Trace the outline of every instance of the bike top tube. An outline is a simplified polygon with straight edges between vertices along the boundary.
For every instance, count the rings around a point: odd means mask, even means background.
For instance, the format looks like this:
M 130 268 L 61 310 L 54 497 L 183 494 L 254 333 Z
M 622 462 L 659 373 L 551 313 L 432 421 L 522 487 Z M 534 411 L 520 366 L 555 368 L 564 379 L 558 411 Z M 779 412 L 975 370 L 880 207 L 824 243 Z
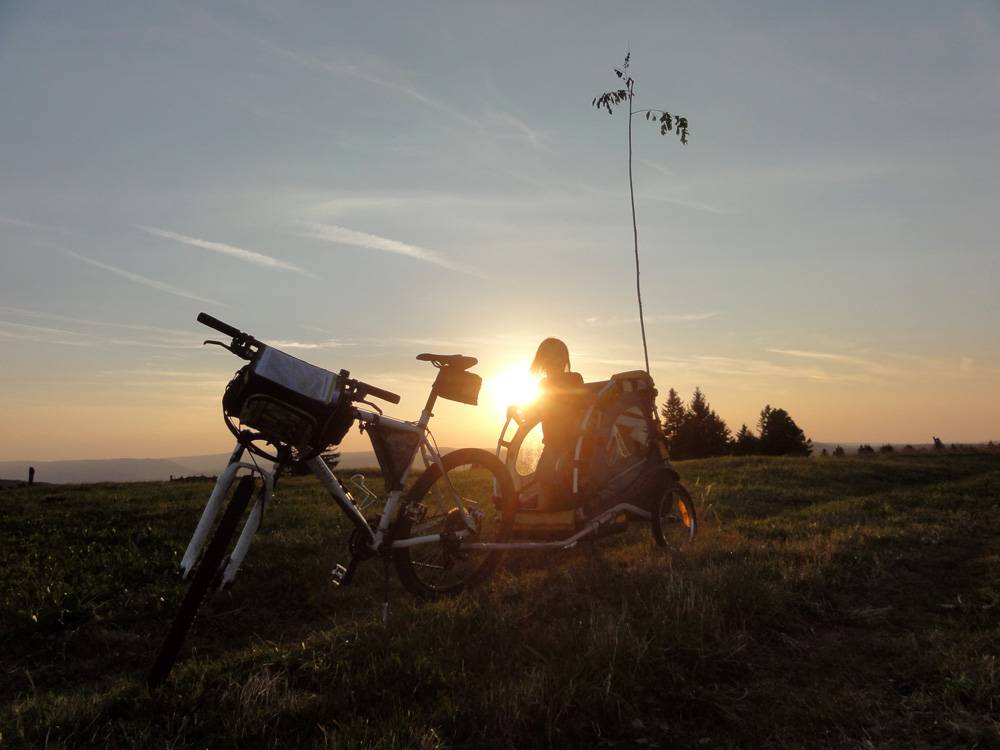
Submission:
M 373 424 L 379 421 L 387 421 L 398 427 L 414 429 L 422 431 L 426 430 L 428 424 L 430 419 L 433 415 L 426 407 L 422 412 L 420 417 L 416 422 L 376 413 L 368 410 L 355 407 L 355 419 L 362 424 L 367 425 Z

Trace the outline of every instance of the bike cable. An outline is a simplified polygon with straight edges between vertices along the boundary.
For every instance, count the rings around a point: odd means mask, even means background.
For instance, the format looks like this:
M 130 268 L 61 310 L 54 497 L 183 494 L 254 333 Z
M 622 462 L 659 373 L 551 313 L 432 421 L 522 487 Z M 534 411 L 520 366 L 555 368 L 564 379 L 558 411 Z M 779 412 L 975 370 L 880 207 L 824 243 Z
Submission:
M 260 500 L 261 506 L 261 512 L 257 528 L 258 532 L 263 526 L 265 514 L 267 510 L 266 504 L 264 500 L 267 496 L 265 489 L 266 485 L 265 475 L 258 463 L 256 457 L 252 451 L 248 451 L 249 457 L 261 479 L 261 496 Z M 272 489 L 277 483 L 280 467 L 280 463 L 275 463 L 275 467 Z

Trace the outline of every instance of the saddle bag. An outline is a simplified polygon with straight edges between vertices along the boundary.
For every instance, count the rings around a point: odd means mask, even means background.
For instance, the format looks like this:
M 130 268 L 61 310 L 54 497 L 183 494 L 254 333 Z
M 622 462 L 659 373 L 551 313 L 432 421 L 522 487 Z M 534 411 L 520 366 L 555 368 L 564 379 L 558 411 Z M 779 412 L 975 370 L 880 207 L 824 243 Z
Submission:
M 445 366 L 440 368 L 434 384 L 434 388 L 438 396 L 450 400 L 476 406 L 483 379 L 478 375 L 456 367 Z
M 244 426 L 254 429 L 266 440 L 291 446 L 301 451 L 317 452 L 342 441 L 353 421 L 351 401 L 340 389 L 338 375 L 305 362 L 274 348 L 268 347 L 261 350 L 253 361 L 238 371 L 227 387 L 223 400 L 223 409 L 226 416 L 237 420 Z

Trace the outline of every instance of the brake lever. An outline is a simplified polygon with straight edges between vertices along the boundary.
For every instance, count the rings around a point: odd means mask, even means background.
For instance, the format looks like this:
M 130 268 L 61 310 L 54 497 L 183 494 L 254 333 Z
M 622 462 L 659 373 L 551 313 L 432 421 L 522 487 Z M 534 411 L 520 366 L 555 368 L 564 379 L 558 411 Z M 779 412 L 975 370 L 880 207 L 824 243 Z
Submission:
M 355 403 L 362 403 L 367 405 L 374 409 L 379 415 L 383 415 L 384 413 L 382 409 L 379 406 L 372 402 L 367 400 L 361 399 Z
M 225 349 L 229 351 L 233 354 L 241 358 L 245 358 L 243 354 L 231 345 L 215 340 L 205 340 L 202 345 L 215 345 Z

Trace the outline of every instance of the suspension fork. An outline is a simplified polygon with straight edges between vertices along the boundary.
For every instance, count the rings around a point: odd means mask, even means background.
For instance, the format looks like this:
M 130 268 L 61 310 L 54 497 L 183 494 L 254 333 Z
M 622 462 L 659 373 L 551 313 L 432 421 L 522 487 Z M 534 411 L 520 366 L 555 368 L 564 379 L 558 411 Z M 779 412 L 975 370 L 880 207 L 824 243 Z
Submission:
M 263 482 L 263 486 L 224 569 L 220 586 L 224 586 L 234 579 L 247 552 L 253 536 L 260 527 L 265 509 L 273 495 L 274 483 L 275 479 L 273 474 L 253 464 L 239 461 L 245 450 L 243 445 L 238 443 L 231 455 L 227 466 L 219 476 L 180 564 L 183 578 L 187 578 L 193 570 L 216 519 L 221 511 L 224 499 L 241 469 L 247 469 L 253 474 L 259 474 Z

